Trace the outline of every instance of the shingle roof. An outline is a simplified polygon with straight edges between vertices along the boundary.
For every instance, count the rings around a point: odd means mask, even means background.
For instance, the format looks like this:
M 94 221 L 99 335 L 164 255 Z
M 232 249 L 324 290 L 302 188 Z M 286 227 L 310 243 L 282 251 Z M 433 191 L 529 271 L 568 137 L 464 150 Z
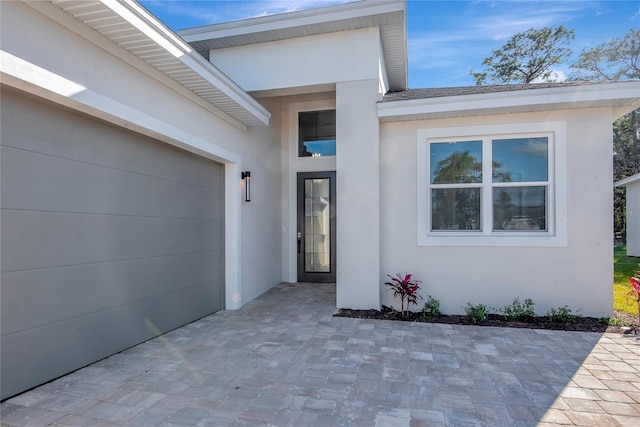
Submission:
M 442 97 L 472 95 L 491 93 L 508 92 L 527 90 L 564 87 L 581 86 L 597 84 L 602 84 L 602 82 L 595 82 L 575 81 L 573 82 L 549 83 L 523 84 L 499 85 L 471 86 L 457 87 L 410 89 L 404 91 L 392 92 L 388 92 L 383 98 L 382 102 L 425 99 Z

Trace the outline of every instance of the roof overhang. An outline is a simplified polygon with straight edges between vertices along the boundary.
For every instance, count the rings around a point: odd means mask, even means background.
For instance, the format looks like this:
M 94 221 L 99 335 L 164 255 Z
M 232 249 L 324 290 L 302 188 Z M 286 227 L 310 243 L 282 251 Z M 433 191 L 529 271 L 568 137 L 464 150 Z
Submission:
M 616 182 L 614 183 L 615 187 L 625 187 L 631 185 L 631 184 L 640 183 L 640 173 L 634 175 Z
M 133 0 L 100 0 L 84 1 L 50 0 L 51 3 L 128 51 L 172 79 L 193 92 L 218 109 L 246 126 L 265 125 L 269 123 L 270 113 L 239 86 L 199 54 L 145 9 Z
M 385 64 L 391 90 L 403 90 L 407 88 L 407 62 L 406 5 L 405 0 L 366 0 L 325 7 L 247 19 L 185 29 L 178 31 L 178 34 L 196 50 L 205 56 L 211 50 L 323 34 L 366 28 L 379 27 L 381 36 Z
M 534 83 L 530 89 L 511 91 L 484 93 L 381 102 L 377 104 L 379 120 L 385 122 L 436 119 L 501 114 L 586 108 L 613 107 L 614 120 L 640 106 L 640 81 L 618 81 L 566 86 L 536 88 Z

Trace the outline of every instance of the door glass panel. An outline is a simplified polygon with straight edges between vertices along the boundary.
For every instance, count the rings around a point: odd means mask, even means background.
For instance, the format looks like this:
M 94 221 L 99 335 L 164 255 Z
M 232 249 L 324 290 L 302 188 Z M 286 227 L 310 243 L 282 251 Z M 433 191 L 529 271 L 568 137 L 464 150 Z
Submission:
M 305 240 L 304 250 L 305 260 L 304 264 L 306 272 L 330 272 L 330 178 L 323 178 L 321 179 L 305 179 L 305 210 L 304 214 Z

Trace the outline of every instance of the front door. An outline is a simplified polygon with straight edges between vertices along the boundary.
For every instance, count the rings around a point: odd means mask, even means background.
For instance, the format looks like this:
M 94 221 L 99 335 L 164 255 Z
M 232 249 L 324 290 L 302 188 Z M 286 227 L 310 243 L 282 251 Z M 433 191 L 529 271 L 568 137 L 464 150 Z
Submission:
M 336 282 L 336 191 L 335 172 L 308 172 L 298 173 L 297 180 L 297 262 L 298 282 Z

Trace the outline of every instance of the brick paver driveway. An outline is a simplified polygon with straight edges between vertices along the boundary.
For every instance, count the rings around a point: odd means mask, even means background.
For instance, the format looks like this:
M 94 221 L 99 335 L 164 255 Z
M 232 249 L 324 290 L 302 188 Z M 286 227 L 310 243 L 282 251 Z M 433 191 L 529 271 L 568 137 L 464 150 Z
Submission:
M 541 425 L 640 426 L 640 341 L 619 335 L 446 325 L 334 318 L 335 286 L 323 284 L 281 284 L 239 310 L 217 313 L 1 403 L 2 426 L 65 425 L 358 426 L 528 426 Z

